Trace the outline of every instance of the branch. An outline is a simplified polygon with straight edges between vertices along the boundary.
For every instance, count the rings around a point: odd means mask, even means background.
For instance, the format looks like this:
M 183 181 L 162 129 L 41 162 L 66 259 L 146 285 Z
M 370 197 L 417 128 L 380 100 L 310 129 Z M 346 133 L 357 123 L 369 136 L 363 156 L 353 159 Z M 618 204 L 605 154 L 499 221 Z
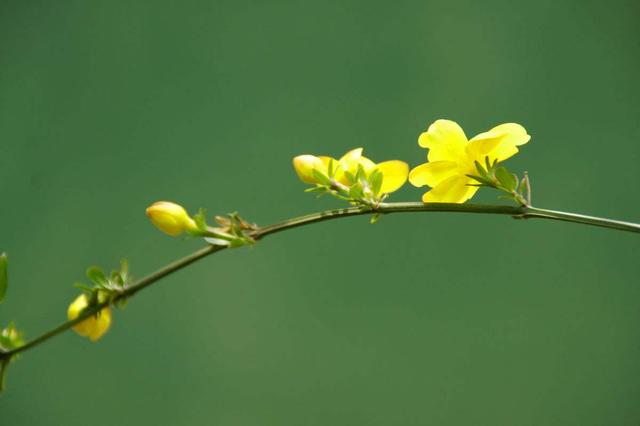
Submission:
M 345 217 L 365 215 L 417 212 L 447 212 L 508 215 L 518 219 L 539 218 L 584 224 L 631 232 L 640 233 L 640 224 L 537 208 L 529 206 L 484 205 L 441 203 L 401 202 L 397 203 L 382 203 L 375 209 L 353 207 L 324 211 L 294 218 L 275 224 L 259 228 L 249 235 L 257 241 L 269 235 L 290 229 L 311 224 Z M 87 309 L 75 319 L 63 323 L 23 345 L 8 351 L 0 352 L 0 361 L 7 359 L 37 346 L 88 318 L 94 315 L 102 309 L 134 295 L 138 292 L 165 277 L 197 261 L 226 248 L 225 246 L 209 245 L 189 255 L 169 264 L 139 280 L 126 288 L 114 298 Z

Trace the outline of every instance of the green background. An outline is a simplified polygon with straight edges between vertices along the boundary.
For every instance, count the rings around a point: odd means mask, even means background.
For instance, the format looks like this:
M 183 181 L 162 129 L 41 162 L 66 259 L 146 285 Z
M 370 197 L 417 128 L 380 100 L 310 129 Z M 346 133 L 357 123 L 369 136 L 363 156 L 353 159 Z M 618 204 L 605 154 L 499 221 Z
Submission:
M 404 159 L 414 166 L 426 159 L 416 137 L 436 118 L 456 119 L 471 136 L 503 122 L 521 122 L 534 138 L 508 166 L 531 171 L 536 206 L 639 221 L 640 101 L 640 8 L 636 1 L 327 1 L 1 1 L 0 13 L 0 248 L 11 255 L 8 301 L 0 306 L 1 323 L 14 319 L 32 338 L 63 319 L 86 267 L 95 263 L 111 269 L 125 256 L 138 277 L 202 246 L 199 241 L 168 238 L 149 225 L 143 209 L 163 198 L 218 214 L 236 210 L 259 225 L 342 204 L 305 194 L 290 165 L 291 157 L 303 153 L 338 155 L 360 145 L 373 160 Z M 349 218 L 271 236 L 253 249 L 222 252 L 168 278 L 133 299 L 126 310 L 116 312 L 113 327 L 97 345 L 68 332 L 27 354 L 9 370 L 8 391 L 0 397 L 1 425 L 219 424 L 224 425 L 634 425 L 640 424 L 640 287 L 638 272 L 639 236 L 565 223 L 458 214 L 392 215 L 371 226 L 365 218 Z M 407 185 L 392 200 L 419 200 L 422 191 Z M 496 193 L 482 189 L 475 201 L 495 203 Z

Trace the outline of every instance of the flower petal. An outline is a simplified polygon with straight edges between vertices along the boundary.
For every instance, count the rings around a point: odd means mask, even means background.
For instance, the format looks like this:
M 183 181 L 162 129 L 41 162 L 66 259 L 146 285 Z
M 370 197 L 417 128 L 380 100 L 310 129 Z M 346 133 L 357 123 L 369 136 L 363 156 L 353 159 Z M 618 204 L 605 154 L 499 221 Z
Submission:
M 493 132 L 501 132 L 507 134 L 507 138 L 506 141 L 515 145 L 518 146 L 525 144 L 530 140 L 531 136 L 527 134 L 526 129 L 522 126 L 516 123 L 505 123 L 495 127 L 490 130 Z
M 428 158 L 429 161 L 438 161 L 442 160 L 453 161 L 459 161 L 464 158 L 467 139 L 462 129 L 455 121 L 440 119 L 431 124 L 426 132 L 422 133 L 418 140 L 418 144 L 422 147 L 429 149 Z
M 407 163 L 397 160 L 390 160 L 378 164 L 374 167 L 383 174 L 383 178 L 380 193 L 382 194 L 394 192 L 403 186 L 407 179 L 409 171 L 409 167 Z
M 470 186 L 467 184 L 475 182 L 466 176 L 456 175 L 448 178 L 432 189 L 423 195 L 422 199 L 424 203 L 434 202 L 463 203 L 473 196 L 478 189 L 476 186 Z
M 111 311 L 109 307 L 105 307 L 98 315 L 93 315 L 73 326 L 73 328 L 79 335 L 88 337 L 93 341 L 97 340 L 109 329 L 111 322 Z M 84 309 L 89 305 L 89 301 L 87 295 L 83 293 L 76 298 L 71 304 L 68 309 L 67 315 L 69 320 L 73 320 L 77 318 Z
M 335 168 L 338 164 L 338 161 L 335 159 L 331 157 L 325 156 L 319 156 L 316 158 L 319 158 L 323 164 L 326 169 L 328 170 L 329 165 L 332 160 L 333 160 L 334 166 Z
M 358 164 L 362 165 L 362 166 L 367 173 L 373 170 L 376 166 L 376 165 L 373 161 L 366 157 L 362 156 L 359 160 Z
M 419 187 L 427 185 L 434 187 L 444 180 L 455 174 L 458 164 L 452 161 L 437 161 L 433 162 L 427 163 L 418 166 L 411 170 L 409 176 L 409 180 L 414 186 Z
M 475 160 L 483 162 L 485 157 L 489 157 L 490 161 L 496 160 L 500 162 L 505 160 L 516 154 L 519 151 L 517 146 L 525 144 L 530 140 L 530 136 L 523 127 L 515 123 L 506 123 L 492 128 L 489 132 L 482 133 L 472 138 L 467 149 L 467 153 Z
M 363 148 L 357 148 L 350 151 L 345 154 L 340 158 L 339 162 L 351 167 L 355 165 L 357 167 L 358 162 L 361 156 L 362 156 Z
M 111 324 L 112 319 L 111 316 L 111 311 L 109 308 L 105 308 L 100 311 L 97 317 L 91 318 L 93 321 L 91 330 L 88 334 L 89 339 L 95 342 L 101 338 L 108 330 Z
M 471 139 L 466 147 L 466 152 L 473 160 L 477 160 L 483 163 L 485 157 L 501 144 L 506 135 L 501 132 L 488 131 L 488 132 L 481 133 L 475 136 Z

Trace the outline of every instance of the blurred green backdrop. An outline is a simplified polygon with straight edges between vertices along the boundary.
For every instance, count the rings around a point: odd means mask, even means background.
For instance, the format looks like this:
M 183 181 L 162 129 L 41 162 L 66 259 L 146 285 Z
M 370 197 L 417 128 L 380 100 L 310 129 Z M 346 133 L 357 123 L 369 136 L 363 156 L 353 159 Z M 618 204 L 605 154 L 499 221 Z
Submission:
M 375 160 L 398 158 L 417 166 L 426 155 L 416 144 L 418 134 L 437 117 L 458 120 L 470 136 L 504 121 L 523 123 L 534 139 L 509 166 L 531 171 L 536 205 L 640 222 L 640 121 L 640 51 L 639 8 L 637 1 L 333 1 L 1 1 L 0 6 L 0 248 L 11 253 L 11 285 L 0 315 L 3 324 L 14 318 L 30 338 L 62 320 L 88 265 L 111 267 L 126 256 L 138 277 L 201 246 L 197 241 L 174 240 L 156 231 L 142 214 L 149 203 L 164 198 L 219 214 L 235 210 L 261 225 L 340 204 L 304 193 L 290 166 L 290 158 L 301 153 L 338 155 L 359 145 Z M 388 216 L 372 227 L 365 218 L 346 219 L 279 234 L 253 248 L 221 253 L 169 278 L 134 298 L 126 310 L 117 312 L 112 331 L 96 345 L 69 332 L 26 354 L 9 372 L 7 393 L 0 396 L 1 425 L 217 424 L 222 425 L 636 425 L 640 423 L 640 284 L 638 280 L 639 236 L 576 225 L 475 215 L 419 214 Z M 418 200 L 422 192 L 407 185 L 393 200 Z M 494 203 L 496 194 L 484 189 L 477 200 Z

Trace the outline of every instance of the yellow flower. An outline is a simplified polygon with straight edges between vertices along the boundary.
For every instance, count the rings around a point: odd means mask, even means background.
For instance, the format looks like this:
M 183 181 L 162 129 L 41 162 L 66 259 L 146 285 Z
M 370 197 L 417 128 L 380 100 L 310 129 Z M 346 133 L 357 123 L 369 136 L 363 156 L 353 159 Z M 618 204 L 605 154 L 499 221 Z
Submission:
M 146 214 L 154 225 L 163 232 L 171 236 L 177 236 L 184 232 L 194 232 L 198 229 L 195 221 L 191 218 L 183 207 L 175 203 L 164 201 L 160 201 L 154 203 L 146 209 Z
M 110 308 L 106 307 L 96 314 L 75 325 L 73 328 L 79 335 L 88 337 L 91 341 L 96 341 L 102 337 L 109 328 L 112 320 Z M 84 309 L 90 304 L 86 294 L 81 294 L 71 304 L 68 309 L 67 315 L 69 320 L 73 320 L 77 318 L 82 311 Z
M 333 162 L 334 174 L 334 179 L 339 183 L 346 186 L 351 186 L 352 183 L 347 176 L 347 172 L 355 177 L 359 166 L 362 166 L 368 177 L 374 170 L 378 170 L 383 176 L 382 183 L 379 194 L 386 194 L 391 193 L 399 189 L 406 182 L 409 170 L 408 165 L 402 161 L 396 160 L 392 160 L 379 163 L 375 163 L 367 157 L 362 156 L 363 148 L 357 148 L 348 152 L 338 160 L 331 157 L 307 155 L 301 155 L 294 158 L 293 161 L 294 168 L 298 176 L 304 183 L 313 184 L 318 184 L 322 183 L 314 176 L 313 169 L 328 177 L 329 173 L 329 165 Z
M 420 146 L 429 149 L 428 157 L 428 163 L 422 164 L 411 170 L 409 180 L 413 185 L 419 187 L 427 185 L 433 188 L 422 196 L 422 202 L 438 202 L 463 203 L 472 197 L 479 187 L 469 185 L 479 183 L 466 175 L 477 175 L 475 160 L 484 165 L 486 156 L 491 163 L 495 160 L 499 162 L 506 160 L 518 152 L 518 146 L 525 144 L 531 139 L 522 125 L 514 123 L 508 123 L 497 126 L 468 140 L 462 128 L 454 121 L 439 119 L 429 126 L 428 130 L 420 135 L 418 142 Z

